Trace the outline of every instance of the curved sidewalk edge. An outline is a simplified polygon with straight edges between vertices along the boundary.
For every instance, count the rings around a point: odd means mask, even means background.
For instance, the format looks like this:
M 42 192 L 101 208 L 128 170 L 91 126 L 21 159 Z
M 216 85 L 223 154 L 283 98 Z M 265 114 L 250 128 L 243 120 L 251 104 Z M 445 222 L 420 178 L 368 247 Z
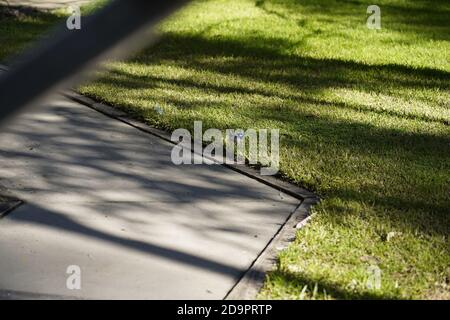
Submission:
M 302 201 L 293 213 L 292 213 L 267 245 L 258 255 L 251 266 L 237 282 L 224 298 L 228 300 L 254 299 L 264 284 L 266 273 L 270 271 L 274 268 L 279 252 L 287 247 L 296 238 L 296 231 L 304 226 L 313 217 L 310 213 L 311 207 L 319 202 L 320 198 L 312 192 L 283 180 L 273 176 L 264 176 L 260 175 L 259 171 L 246 165 L 230 165 L 223 163 L 222 165 L 287 194 Z M 111 106 L 96 101 L 73 91 L 67 91 L 62 94 L 68 98 L 95 110 L 105 115 L 125 123 L 137 129 L 155 136 L 174 144 L 169 133 L 165 131 L 152 127 L 138 120 L 132 118 L 126 113 Z

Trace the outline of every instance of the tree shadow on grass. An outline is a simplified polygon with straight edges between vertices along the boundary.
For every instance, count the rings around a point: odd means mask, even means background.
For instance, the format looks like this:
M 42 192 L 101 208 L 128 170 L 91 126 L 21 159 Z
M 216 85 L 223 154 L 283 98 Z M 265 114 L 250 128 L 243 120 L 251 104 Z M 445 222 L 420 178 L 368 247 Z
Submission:
M 321 88 L 334 85 L 345 87 L 356 85 L 363 88 L 374 89 L 373 86 L 383 88 L 389 83 L 396 88 L 433 88 L 450 89 L 450 73 L 442 70 L 427 68 L 417 68 L 396 64 L 370 65 L 364 63 L 335 59 L 300 57 L 284 54 L 287 48 L 297 45 L 284 38 L 269 39 L 259 36 L 247 37 L 239 39 L 210 38 L 199 35 L 168 33 L 163 37 L 158 45 L 136 56 L 131 62 L 146 64 L 168 63 L 200 71 L 204 70 L 215 72 L 219 74 L 233 74 L 247 80 L 260 80 L 297 86 L 302 89 L 313 88 Z M 230 87 L 229 91 L 237 90 Z M 225 84 L 222 89 L 227 90 Z
M 381 18 L 382 28 L 389 30 L 421 37 L 425 39 L 444 40 L 450 40 L 450 21 L 448 17 L 450 13 L 450 6 L 448 1 L 443 0 L 433 1 L 432 7 L 428 1 L 418 1 L 401 3 L 393 1 L 382 1 L 377 3 L 381 10 Z M 366 20 L 369 15 L 366 12 L 368 6 L 373 3 L 362 0 L 342 0 L 322 1 L 308 0 L 304 1 L 292 0 L 271 1 L 263 0 L 257 0 L 254 5 L 268 14 L 276 16 L 284 20 L 294 20 L 287 13 L 300 13 L 306 16 L 312 16 L 317 17 L 318 21 L 323 23 L 339 21 L 343 23 L 351 23 L 356 27 L 365 27 Z M 295 21 L 301 28 L 308 22 L 303 19 L 299 18 Z
M 10 8 L 0 4 L 0 43 L 2 44 L 0 47 L 0 61 L 4 61 L 11 58 L 15 54 L 27 47 L 38 38 L 42 36 L 52 26 L 59 22 L 60 18 L 54 14 L 29 8 L 13 7 Z
M 170 105 L 180 109 L 183 124 L 191 123 L 195 120 L 203 120 L 205 126 L 219 128 L 233 127 L 238 128 L 247 124 L 275 123 L 281 126 L 281 142 L 289 149 L 304 150 L 309 154 L 320 151 L 330 167 L 334 155 L 347 152 L 360 158 L 369 155 L 377 161 L 390 165 L 400 162 L 404 164 L 403 174 L 412 176 L 412 181 L 420 181 L 417 190 L 430 190 L 412 194 L 394 186 L 373 186 L 361 185 L 359 189 L 332 189 L 322 194 L 371 203 L 392 208 L 425 212 L 424 216 L 434 216 L 445 224 L 448 206 L 437 186 L 421 181 L 420 176 L 426 174 L 432 177 L 438 173 L 443 174 L 450 155 L 448 149 L 449 137 L 431 132 L 405 130 L 401 127 L 385 126 L 375 123 L 358 121 L 354 116 L 334 117 L 331 111 L 350 112 L 371 117 L 383 117 L 389 122 L 419 121 L 434 126 L 448 126 L 448 108 L 443 102 L 430 100 L 429 92 L 440 92 L 444 94 L 450 90 L 450 73 L 430 68 L 414 68 L 397 64 L 373 65 L 335 59 L 320 59 L 287 55 L 282 52 L 292 44 L 286 39 L 267 39 L 257 36 L 241 39 L 210 38 L 200 35 L 168 33 L 156 47 L 142 52 L 130 61 L 130 69 L 114 67 L 96 83 L 114 90 L 122 90 L 138 101 L 150 101 Z M 405 107 L 397 109 L 392 108 L 380 109 L 376 105 L 362 103 L 356 98 L 350 103 L 331 100 L 322 93 L 329 89 L 350 90 L 369 94 L 373 93 L 405 100 Z M 225 120 L 182 111 L 202 109 L 233 108 L 226 99 L 227 95 L 242 105 L 232 111 L 240 116 Z M 405 225 L 425 232 L 447 235 L 447 228 L 437 224 L 417 225 L 417 219 L 406 220 Z M 408 105 L 411 101 L 411 93 L 426 92 L 412 99 L 438 110 L 433 114 L 419 108 L 409 111 Z M 182 69 L 182 73 L 152 72 L 151 66 L 167 66 L 167 70 Z M 154 96 L 153 92 L 158 89 L 172 90 L 181 94 L 160 97 Z M 318 178 L 313 182 L 300 182 L 305 186 L 314 190 L 323 183 Z M 328 173 L 331 177 L 341 179 L 345 173 Z M 137 113 L 148 117 L 147 109 L 143 106 Z M 430 201 L 431 190 L 436 190 L 434 200 Z M 188 98 L 193 91 L 196 99 Z M 360 172 L 361 184 L 365 176 Z M 306 142 L 298 137 L 308 137 Z M 170 128 L 171 123 L 164 123 Z M 363 167 L 364 163 L 356 164 Z
M 420 114 L 416 113 L 408 113 L 393 109 L 377 109 L 365 104 L 353 104 L 335 101 L 331 102 L 314 94 L 308 95 L 303 92 L 299 94 L 293 93 L 274 92 L 253 87 L 246 87 L 230 84 L 226 85 L 210 83 L 199 82 L 192 79 L 170 78 L 152 74 L 142 75 L 135 75 L 116 69 L 112 69 L 108 77 L 100 79 L 96 81 L 106 86 L 117 86 L 134 90 L 158 88 L 163 83 L 175 87 L 191 88 L 213 92 L 217 94 L 229 94 L 236 93 L 244 95 L 258 95 L 270 98 L 274 96 L 287 100 L 293 100 L 299 103 L 308 104 L 313 104 L 323 108 L 338 108 L 382 115 L 387 115 L 401 119 L 422 120 L 420 121 L 448 124 L 449 122 L 445 115 L 432 115 L 424 113 Z M 173 101 L 179 107 L 184 106 L 188 108 L 194 108 L 200 105 L 184 104 L 183 101 Z M 411 86 L 417 85 L 417 82 L 409 81 L 405 81 L 398 85 Z M 424 82 L 423 87 L 437 88 L 436 84 Z M 343 81 L 338 84 L 344 89 L 352 84 Z M 335 84 L 336 80 L 330 79 L 329 87 L 337 88 Z M 379 80 L 378 86 L 387 82 Z M 312 85 L 312 89 L 321 87 Z M 323 78 L 325 82 L 328 80 Z M 327 84 L 323 83 L 324 87 Z
M 314 299 L 313 294 L 314 288 L 317 288 L 317 292 L 319 297 L 325 294 L 334 298 L 334 299 L 347 300 L 382 300 L 380 299 L 392 300 L 399 299 L 399 297 L 385 293 L 379 294 L 374 290 L 359 291 L 343 287 L 340 285 L 324 279 L 315 280 L 307 277 L 303 274 L 277 270 L 278 271 L 273 271 L 268 274 L 269 281 L 281 281 L 287 285 L 282 287 L 297 288 L 298 298 L 300 298 L 302 289 L 306 286 L 307 290 L 305 292 L 309 297 Z M 291 290 L 290 294 L 292 294 Z

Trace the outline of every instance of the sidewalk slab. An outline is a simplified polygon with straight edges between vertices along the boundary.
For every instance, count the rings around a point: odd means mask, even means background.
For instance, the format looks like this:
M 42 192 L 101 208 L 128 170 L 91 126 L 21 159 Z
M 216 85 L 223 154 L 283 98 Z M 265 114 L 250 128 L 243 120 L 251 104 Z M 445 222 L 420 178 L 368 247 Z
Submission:
M 59 97 L 48 105 L 22 115 L 0 133 L 0 185 L 25 203 L 0 220 L 0 297 L 51 297 L 117 299 L 223 299 L 269 242 L 299 204 L 299 200 L 220 165 L 173 165 L 170 156 L 173 144 L 108 117 L 82 105 Z M 67 267 L 74 264 L 81 268 L 81 290 L 70 290 L 66 287 Z

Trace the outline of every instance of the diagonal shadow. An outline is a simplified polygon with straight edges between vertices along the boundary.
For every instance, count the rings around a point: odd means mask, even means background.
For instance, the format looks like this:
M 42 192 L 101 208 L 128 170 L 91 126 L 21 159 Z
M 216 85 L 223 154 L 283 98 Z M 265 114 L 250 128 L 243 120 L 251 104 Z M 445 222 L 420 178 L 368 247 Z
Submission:
M 245 271 L 229 265 L 209 259 L 191 254 L 157 245 L 136 240 L 128 239 L 109 234 L 83 225 L 66 216 L 60 214 L 45 208 L 39 207 L 35 205 L 27 205 L 29 211 L 34 213 L 25 215 L 19 214 L 12 214 L 8 215 L 8 219 L 14 221 L 27 224 L 30 223 L 85 236 L 131 249 L 179 263 L 192 266 L 232 277 L 237 279 Z

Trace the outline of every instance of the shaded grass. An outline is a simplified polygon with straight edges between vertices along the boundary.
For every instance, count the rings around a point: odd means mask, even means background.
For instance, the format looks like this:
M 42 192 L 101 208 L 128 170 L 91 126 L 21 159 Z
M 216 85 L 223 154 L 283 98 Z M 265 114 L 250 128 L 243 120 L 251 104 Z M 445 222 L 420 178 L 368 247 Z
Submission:
M 122 108 L 153 125 L 170 130 L 180 127 L 192 129 L 194 120 L 203 120 L 203 128 L 280 128 L 281 173 L 287 179 L 317 192 L 324 200 L 312 210 L 315 215 L 313 223 L 298 232 L 296 240 L 280 254 L 277 269 L 269 274 L 260 298 L 314 298 L 450 298 L 449 212 L 450 150 L 450 31 L 448 19 L 450 7 L 447 1 L 435 1 L 431 7 L 426 1 L 386 0 L 377 2 L 382 11 L 382 29 L 377 31 L 365 28 L 367 1 L 240 1 L 218 0 L 196 2 L 160 27 L 162 38 L 156 47 L 144 51 L 127 61 L 110 64 L 110 70 L 101 74 L 99 80 L 78 88 L 82 93 Z M 380 290 L 367 289 L 368 268 L 376 264 L 382 271 L 382 286 Z M 155 107 L 164 109 L 162 115 L 155 111 Z
M 14 55 L 33 45 L 37 40 L 45 36 L 58 22 L 62 22 L 67 15 L 66 9 L 62 8 L 51 11 L 34 9 L 33 8 L 10 6 L 0 5 L 0 61 L 7 62 L 14 57 Z M 81 14 L 85 16 L 93 12 L 100 6 L 107 2 L 107 0 L 96 0 L 91 3 L 86 5 L 81 8 Z
M 52 25 L 58 21 L 59 17 L 54 14 L 35 11 L 28 11 L 28 13 L 15 13 L 3 6 L 0 6 L 0 60 L 5 60 L 13 55 L 13 54 L 23 50 L 32 44 L 36 39 L 41 37 Z

